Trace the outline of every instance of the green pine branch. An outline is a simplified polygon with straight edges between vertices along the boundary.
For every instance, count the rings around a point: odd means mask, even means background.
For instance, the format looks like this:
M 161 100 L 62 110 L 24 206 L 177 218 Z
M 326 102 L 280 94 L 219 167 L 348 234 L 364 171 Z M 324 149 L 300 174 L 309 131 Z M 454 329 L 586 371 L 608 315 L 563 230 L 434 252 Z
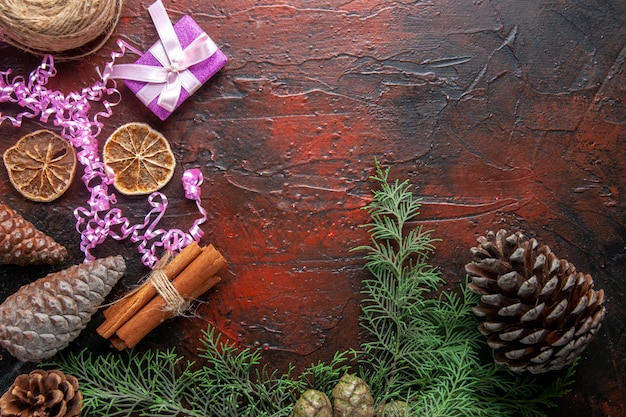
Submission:
M 84 416 L 127 417 L 134 415 L 158 417 L 181 416 L 199 417 L 204 416 L 235 417 L 278 417 L 289 416 L 300 393 L 308 389 L 318 389 L 330 394 L 334 385 L 350 368 L 356 357 L 356 352 L 337 352 L 328 364 L 320 362 L 311 365 L 298 375 L 294 375 L 292 366 L 284 375 L 261 364 L 261 350 L 237 347 L 233 342 L 224 339 L 213 327 L 209 326 L 202 336 L 198 357 L 206 362 L 201 366 L 185 360 L 171 349 L 167 351 L 151 350 L 141 354 L 132 350 L 98 356 L 93 356 L 87 352 L 56 355 L 51 365 L 77 377 L 84 397 L 83 412 Z
M 195 415 L 184 406 L 184 396 L 193 389 L 197 376 L 191 369 L 193 363 L 189 362 L 183 365 L 183 358 L 175 354 L 173 350 L 163 351 L 154 350 L 140 354 L 132 351 L 126 352 L 122 355 L 110 354 L 102 356 L 93 356 L 86 351 L 76 354 L 56 355 L 53 365 L 74 376 L 79 380 L 80 389 L 83 394 L 83 415 L 100 415 L 112 417 L 127 417 L 136 413 L 147 416 L 162 416 Z
M 372 220 L 363 226 L 370 233 L 371 243 L 354 249 L 365 252 L 365 266 L 371 276 L 363 281 L 362 292 L 361 325 L 373 337 L 362 345 L 369 371 L 364 372 L 374 396 L 380 404 L 395 400 L 406 401 L 412 415 L 451 417 L 461 415 L 466 416 L 505 417 L 519 415 L 526 417 L 544 416 L 544 409 L 554 405 L 554 400 L 564 395 L 573 381 L 574 366 L 562 377 L 546 388 L 532 377 L 517 376 L 481 358 L 481 352 L 486 348 L 484 337 L 476 330 L 477 322 L 472 310 L 478 299 L 464 285 L 460 295 L 450 291 L 440 291 L 440 286 L 444 283 L 437 269 L 428 263 L 428 255 L 435 251 L 432 233 L 412 224 L 419 214 L 420 202 L 413 197 L 409 181 L 389 181 L 389 168 L 384 170 L 376 162 L 376 173 L 371 177 L 380 187 L 372 192 L 373 200 L 364 207 Z
M 434 252 L 436 240 L 416 222 L 421 203 L 413 197 L 410 182 L 389 181 L 389 171 L 376 163 L 376 173 L 372 178 L 380 187 L 372 191 L 373 199 L 365 208 L 372 220 L 364 226 L 371 238 L 369 244 L 357 247 L 354 251 L 364 252 L 365 268 L 369 273 L 362 283 L 362 299 L 360 324 L 370 337 L 361 344 L 361 351 L 337 352 L 329 363 L 317 362 L 296 376 L 293 367 L 282 374 L 263 364 L 261 350 L 238 347 L 210 326 L 202 336 L 198 363 L 187 361 L 172 349 L 165 351 L 153 350 L 142 353 L 131 351 L 94 356 L 86 352 L 56 355 L 53 365 L 77 377 L 84 396 L 83 414 L 107 417 L 148 416 L 289 417 L 298 396 L 307 389 L 318 389 L 330 396 L 334 386 L 345 373 L 353 370 L 360 357 L 360 374 L 369 385 L 378 405 L 403 400 L 407 415 L 437 417 L 475 416 L 480 417 L 541 417 L 572 385 L 576 362 L 560 377 L 550 384 L 542 384 L 533 376 L 520 376 L 498 367 L 484 355 L 486 347 L 484 338 L 477 330 L 477 320 L 471 310 L 478 300 L 464 285 L 459 293 L 442 290 L 443 281 L 437 268 L 428 263 L 428 256 Z

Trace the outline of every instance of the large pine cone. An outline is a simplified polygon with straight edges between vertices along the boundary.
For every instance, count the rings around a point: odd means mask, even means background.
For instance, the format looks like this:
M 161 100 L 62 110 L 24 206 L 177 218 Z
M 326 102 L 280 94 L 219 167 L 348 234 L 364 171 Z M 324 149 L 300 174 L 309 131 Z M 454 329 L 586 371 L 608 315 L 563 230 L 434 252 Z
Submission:
M 26 220 L 19 214 L 4 204 L 0 204 L 0 264 L 14 264 L 23 266 L 31 264 L 54 264 L 63 261 L 67 256 L 67 250 L 53 239 L 37 229 L 34 225 Z
M 92 315 L 102 303 L 112 288 L 125 272 L 125 264 L 122 256 L 113 256 L 88 263 L 72 266 L 62 271 L 48 275 L 20 288 L 17 292 L 8 297 L 0 306 L 0 344 L 19 360 L 35 362 L 52 357 L 57 351 L 61 350 L 74 340 L 90 320 Z
M 45 416 L 56 417 L 75 417 L 80 415 L 82 395 L 78 388 L 78 381 L 74 376 L 65 374 L 57 370 L 46 371 L 37 369 L 28 374 L 19 375 L 9 389 L 0 399 L 0 416 L 7 417 L 41 417 Z
M 471 279 L 469 287 L 473 292 L 481 295 L 480 301 L 473 312 L 484 320 L 479 324 L 479 330 L 488 337 L 488 345 L 495 350 L 495 361 L 517 372 L 526 370 L 532 373 L 541 373 L 562 368 L 570 364 L 584 350 L 600 327 L 605 314 L 603 290 L 594 291 L 592 276 L 576 271 L 574 265 L 554 255 L 547 246 L 526 237 L 520 232 L 509 234 L 504 229 L 495 233 L 491 231 L 478 239 L 479 246 L 470 249 L 475 261 L 464 266 Z

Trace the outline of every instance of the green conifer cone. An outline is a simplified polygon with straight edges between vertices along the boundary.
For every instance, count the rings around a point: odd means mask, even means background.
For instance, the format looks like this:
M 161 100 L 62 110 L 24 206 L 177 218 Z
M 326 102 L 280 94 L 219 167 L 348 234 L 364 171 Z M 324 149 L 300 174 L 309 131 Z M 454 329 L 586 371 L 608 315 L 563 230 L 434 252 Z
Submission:
M 334 388 L 332 393 L 334 410 L 334 417 L 374 417 L 374 401 L 368 385 L 360 378 L 354 375 L 345 374 Z
M 391 401 L 377 408 L 375 416 L 378 417 L 407 417 L 407 406 L 406 402 L 402 401 Z
M 323 392 L 311 389 L 304 392 L 297 401 L 294 408 L 294 417 L 332 417 L 333 413 L 331 403 L 327 396 Z

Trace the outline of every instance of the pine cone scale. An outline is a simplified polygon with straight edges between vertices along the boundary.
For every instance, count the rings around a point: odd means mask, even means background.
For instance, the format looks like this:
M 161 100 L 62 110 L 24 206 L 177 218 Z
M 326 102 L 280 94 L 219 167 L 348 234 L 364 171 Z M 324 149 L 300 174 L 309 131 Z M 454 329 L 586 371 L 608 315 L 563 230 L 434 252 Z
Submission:
M 530 358 L 530 362 L 538 364 L 541 364 L 545 362 L 551 358 L 554 352 L 554 350 L 550 348 L 551 349 L 545 349 L 538 355 L 534 357 Z
M 519 302 L 503 307 L 498 310 L 498 316 L 503 317 L 517 317 L 524 314 L 529 311 L 531 307 L 520 302 Z
M 532 308 L 522 315 L 520 319 L 520 322 L 529 324 L 535 322 L 539 319 L 543 312 L 545 308 L 545 303 L 542 303 Z
M 538 287 L 538 281 L 536 276 L 532 276 L 521 284 L 517 294 L 520 299 L 526 302 L 535 298 L 536 298 Z
M 543 343 L 547 338 L 548 331 L 545 329 L 540 329 L 531 332 L 519 340 L 522 344 L 533 345 Z
M 510 271 L 506 272 L 497 278 L 497 286 L 502 289 L 504 293 L 510 296 L 516 295 L 521 284 L 523 283 L 524 279 L 517 271 Z
M 511 359 L 513 360 L 522 358 L 531 354 L 535 352 L 537 350 L 533 347 L 525 347 L 527 348 L 523 348 L 514 350 L 509 350 L 509 351 L 505 353 L 506 358 Z
M 486 294 L 481 296 L 481 301 L 485 304 L 495 307 L 499 309 L 505 307 L 507 307 L 515 303 L 516 303 L 516 299 L 508 297 L 503 294 Z
M 525 334 L 525 329 L 521 328 L 518 329 L 506 331 L 500 334 L 500 339 L 504 341 L 512 341 L 520 339 L 520 337 L 524 332 Z
M 556 275 L 544 284 L 543 288 L 539 294 L 539 296 L 545 297 L 545 296 L 553 294 L 555 292 L 556 288 L 559 283 L 559 279 Z
M 488 346 L 495 350 L 496 352 L 496 357 L 498 356 L 498 352 L 499 350 L 508 346 L 508 345 L 509 344 L 502 340 L 498 337 L 490 336 L 491 333 L 489 333 L 481 332 L 485 335 L 488 336 L 487 342 Z
M 545 317 L 545 321 L 547 325 L 551 325 L 558 321 L 563 321 L 564 315 L 567 310 L 568 304 L 569 304 L 567 299 L 562 299 L 558 304 L 552 308 L 547 310 L 548 313 Z
M 509 326 L 505 323 L 501 322 L 492 322 L 486 321 L 479 324 L 479 330 L 480 330 L 482 334 L 487 335 L 491 334 L 491 333 L 500 331 L 508 327 Z

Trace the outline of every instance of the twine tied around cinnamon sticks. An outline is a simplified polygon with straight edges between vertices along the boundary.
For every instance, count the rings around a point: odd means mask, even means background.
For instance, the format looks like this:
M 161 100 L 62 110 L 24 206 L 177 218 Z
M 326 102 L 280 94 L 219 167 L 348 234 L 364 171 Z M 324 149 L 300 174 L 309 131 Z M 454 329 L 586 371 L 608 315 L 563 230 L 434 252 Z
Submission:
M 154 287 L 159 295 L 164 299 L 165 303 L 164 311 L 171 311 L 174 316 L 178 316 L 183 315 L 185 311 L 189 308 L 190 302 L 183 297 L 176 289 L 168 277 L 164 270 L 166 265 L 171 261 L 172 255 L 170 251 L 166 251 L 164 255 L 150 274 L 147 281 Z M 135 293 L 131 293 L 130 296 Z
M 191 243 L 176 256 L 163 266 L 159 264 L 146 282 L 135 291 L 127 295 L 104 310 L 105 322 L 98 327 L 97 332 L 103 337 L 109 340 L 113 346 L 119 350 L 134 346 L 162 322 L 171 317 L 183 314 L 187 309 L 191 301 L 198 298 L 222 279 L 214 275 L 227 264 L 225 258 L 211 245 L 202 248 L 195 243 Z

